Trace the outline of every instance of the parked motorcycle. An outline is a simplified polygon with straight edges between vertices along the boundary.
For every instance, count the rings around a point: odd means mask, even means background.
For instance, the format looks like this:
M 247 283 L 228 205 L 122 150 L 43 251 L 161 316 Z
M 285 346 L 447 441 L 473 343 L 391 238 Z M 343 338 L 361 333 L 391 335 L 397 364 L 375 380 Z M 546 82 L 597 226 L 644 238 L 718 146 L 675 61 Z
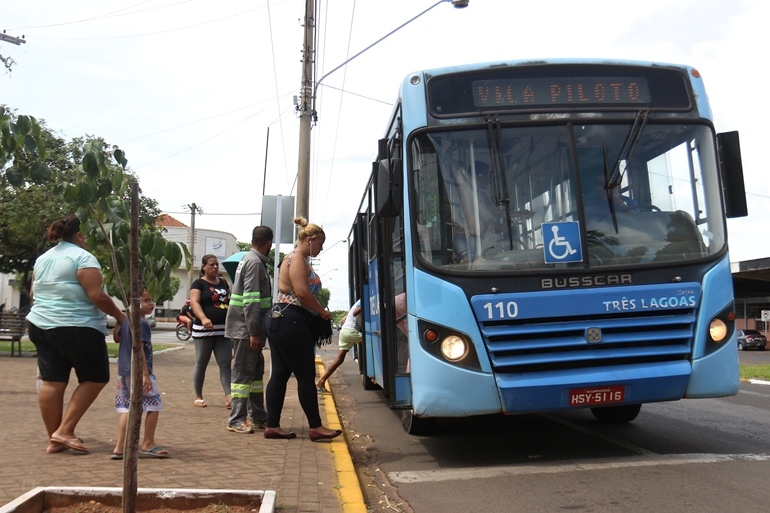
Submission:
M 188 341 L 191 337 L 191 332 L 188 328 L 188 326 L 184 319 L 187 319 L 181 315 L 177 317 L 176 335 L 177 338 L 182 341 Z

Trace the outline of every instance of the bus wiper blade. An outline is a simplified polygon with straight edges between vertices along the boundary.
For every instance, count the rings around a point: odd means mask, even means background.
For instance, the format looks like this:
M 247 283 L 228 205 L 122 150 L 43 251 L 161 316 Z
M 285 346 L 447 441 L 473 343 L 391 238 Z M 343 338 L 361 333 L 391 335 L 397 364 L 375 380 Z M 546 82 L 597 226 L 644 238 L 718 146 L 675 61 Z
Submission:
M 609 166 L 608 149 L 607 144 L 605 141 L 603 144 L 604 172 L 604 179 L 605 183 L 604 188 L 607 197 L 608 205 L 611 215 L 614 229 L 616 234 L 619 232 L 617 222 L 615 204 L 612 198 L 613 194 L 613 188 L 618 185 L 611 185 L 611 172 Z
M 498 207 L 504 206 L 506 214 L 505 218 L 509 245 L 509 249 L 513 251 L 513 235 L 511 219 L 510 201 L 504 167 L 502 151 L 502 141 L 500 121 L 495 115 L 485 117 L 487 128 L 487 140 L 490 152 L 491 170 L 493 199 Z
M 610 191 L 620 185 L 624 176 L 620 171 L 620 165 L 622 161 L 628 162 L 631 158 L 649 118 L 650 113 L 649 109 L 639 110 L 635 115 L 634 120 L 624 141 L 623 145 L 612 169 L 606 177 L 605 187 Z

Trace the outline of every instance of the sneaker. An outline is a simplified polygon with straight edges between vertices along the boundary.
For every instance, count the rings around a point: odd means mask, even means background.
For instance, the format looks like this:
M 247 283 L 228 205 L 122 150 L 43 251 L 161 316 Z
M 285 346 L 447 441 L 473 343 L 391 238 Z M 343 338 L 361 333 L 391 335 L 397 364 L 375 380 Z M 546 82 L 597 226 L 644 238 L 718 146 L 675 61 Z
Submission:
M 228 425 L 227 430 L 235 433 L 242 434 L 249 434 L 254 432 L 252 428 L 248 425 L 244 424 L 238 424 L 234 425 Z
M 266 429 L 266 421 L 257 421 L 249 420 L 248 419 L 247 424 L 248 427 L 253 429 L 254 430 L 258 430 L 256 429 L 262 430 Z

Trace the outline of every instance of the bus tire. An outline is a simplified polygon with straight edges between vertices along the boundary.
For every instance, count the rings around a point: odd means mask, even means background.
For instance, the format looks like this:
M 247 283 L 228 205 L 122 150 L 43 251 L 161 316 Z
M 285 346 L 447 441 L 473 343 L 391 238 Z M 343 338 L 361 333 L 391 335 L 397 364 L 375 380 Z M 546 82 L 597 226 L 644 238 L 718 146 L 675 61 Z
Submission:
M 591 411 L 597 421 L 605 423 L 625 423 L 633 421 L 639 413 L 641 408 L 641 404 L 636 404 L 634 405 L 627 405 L 597 408 L 591 408 Z
M 421 417 L 415 416 L 412 409 L 406 409 L 404 410 L 399 410 L 402 426 L 407 433 L 411 435 L 426 435 L 431 434 L 434 430 L 438 419 L 434 417 Z

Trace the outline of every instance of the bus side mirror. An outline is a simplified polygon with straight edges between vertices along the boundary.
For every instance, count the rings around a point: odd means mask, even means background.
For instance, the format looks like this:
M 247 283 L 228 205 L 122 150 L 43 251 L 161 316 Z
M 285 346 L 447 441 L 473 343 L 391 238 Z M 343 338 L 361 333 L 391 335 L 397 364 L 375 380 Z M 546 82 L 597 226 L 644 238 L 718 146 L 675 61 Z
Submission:
M 384 159 L 374 163 L 376 205 L 378 215 L 382 217 L 395 217 L 401 215 L 402 197 L 402 169 L 401 160 L 397 158 L 391 159 Z
M 738 131 L 717 134 L 718 151 L 720 162 L 720 170 L 723 186 L 725 202 L 726 218 L 744 217 L 748 215 L 744 182 L 739 138 Z

